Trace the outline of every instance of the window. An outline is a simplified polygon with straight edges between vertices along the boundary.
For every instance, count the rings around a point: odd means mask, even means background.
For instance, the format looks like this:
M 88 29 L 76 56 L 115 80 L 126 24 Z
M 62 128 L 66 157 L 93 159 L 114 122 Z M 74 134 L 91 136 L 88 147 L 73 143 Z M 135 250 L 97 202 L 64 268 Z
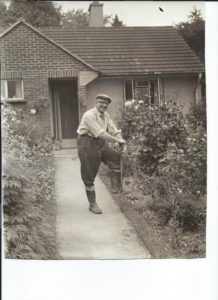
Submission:
M 126 80 L 125 83 L 125 96 L 126 100 L 136 99 L 139 100 L 143 100 L 146 104 L 151 105 L 155 105 L 153 104 L 158 103 L 158 87 L 157 80 L 145 80 L 142 79 L 138 80 Z
M 22 100 L 24 99 L 23 86 L 23 81 L 19 79 L 17 80 L 13 80 L 2 80 L 1 83 L 1 99 L 4 100 Z

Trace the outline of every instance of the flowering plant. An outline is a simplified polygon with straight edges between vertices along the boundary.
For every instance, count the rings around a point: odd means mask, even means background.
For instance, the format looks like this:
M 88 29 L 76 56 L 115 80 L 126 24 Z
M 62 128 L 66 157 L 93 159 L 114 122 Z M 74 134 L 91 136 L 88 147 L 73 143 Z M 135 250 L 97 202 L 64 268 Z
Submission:
M 52 221 L 54 224 L 54 213 L 55 209 L 54 192 L 54 169 L 51 149 L 51 145 L 43 139 L 37 146 L 33 146 L 31 138 L 30 132 L 34 126 L 33 120 L 19 109 L 15 110 L 11 105 L 4 104 L 2 110 L 2 141 L 3 175 L 3 201 L 5 244 L 5 256 L 8 258 L 39 258 L 44 258 L 55 257 L 56 253 L 56 246 L 54 236 L 54 228 L 52 228 Z M 50 220 L 52 215 L 53 221 Z
M 186 230 L 195 230 L 201 226 L 205 227 L 206 201 L 206 132 L 204 127 L 199 124 L 193 115 L 183 115 L 181 107 L 172 102 L 159 106 L 155 105 L 151 106 L 147 105 L 141 100 L 132 100 L 127 102 L 121 113 L 120 124 L 123 135 L 127 142 L 127 151 L 125 160 L 128 170 L 126 173 L 133 176 L 138 190 L 142 191 L 143 195 L 151 196 L 152 200 L 146 210 L 153 211 L 162 221 L 159 223 L 164 224 L 170 223 L 172 226 Z

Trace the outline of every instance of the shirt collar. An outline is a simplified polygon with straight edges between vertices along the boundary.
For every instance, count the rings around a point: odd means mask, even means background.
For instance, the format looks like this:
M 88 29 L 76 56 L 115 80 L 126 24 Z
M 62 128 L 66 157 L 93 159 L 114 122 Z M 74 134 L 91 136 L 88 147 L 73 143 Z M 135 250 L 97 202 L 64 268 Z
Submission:
M 103 116 L 101 115 L 105 116 L 105 113 L 101 114 L 95 106 L 94 108 L 95 112 L 99 118 L 100 117 Z

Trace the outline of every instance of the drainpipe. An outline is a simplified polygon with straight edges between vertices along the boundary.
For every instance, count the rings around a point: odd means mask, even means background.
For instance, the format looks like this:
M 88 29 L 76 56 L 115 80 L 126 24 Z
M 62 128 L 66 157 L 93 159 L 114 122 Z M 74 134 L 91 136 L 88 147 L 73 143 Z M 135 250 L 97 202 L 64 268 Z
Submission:
M 198 75 L 196 87 L 196 95 L 195 100 L 196 104 L 200 102 L 202 97 L 201 96 L 201 85 L 202 73 L 198 73 Z
M 158 104 L 161 105 L 162 104 L 161 101 L 161 97 L 160 92 L 161 94 L 160 87 L 160 78 L 158 75 Z
M 135 94 L 134 85 L 134 81 L 133 79 L 131 83 L 132 85 L 132 91 L 133 99 L 135 99 Z

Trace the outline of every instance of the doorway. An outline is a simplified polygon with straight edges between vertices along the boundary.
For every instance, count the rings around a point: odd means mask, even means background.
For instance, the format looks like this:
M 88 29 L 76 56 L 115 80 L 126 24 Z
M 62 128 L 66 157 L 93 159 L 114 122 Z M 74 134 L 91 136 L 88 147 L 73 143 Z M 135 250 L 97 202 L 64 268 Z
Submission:
M 65 149 L 68 148 L 75 148 L 76 146 L 77 130 L 79 123 L 78 95 L 77 90 L 77 79 L 55 79 L 50 81 L 50 87 L 52 102 L 53 134 L 55 143 L 59 143 L 61 148 Z

